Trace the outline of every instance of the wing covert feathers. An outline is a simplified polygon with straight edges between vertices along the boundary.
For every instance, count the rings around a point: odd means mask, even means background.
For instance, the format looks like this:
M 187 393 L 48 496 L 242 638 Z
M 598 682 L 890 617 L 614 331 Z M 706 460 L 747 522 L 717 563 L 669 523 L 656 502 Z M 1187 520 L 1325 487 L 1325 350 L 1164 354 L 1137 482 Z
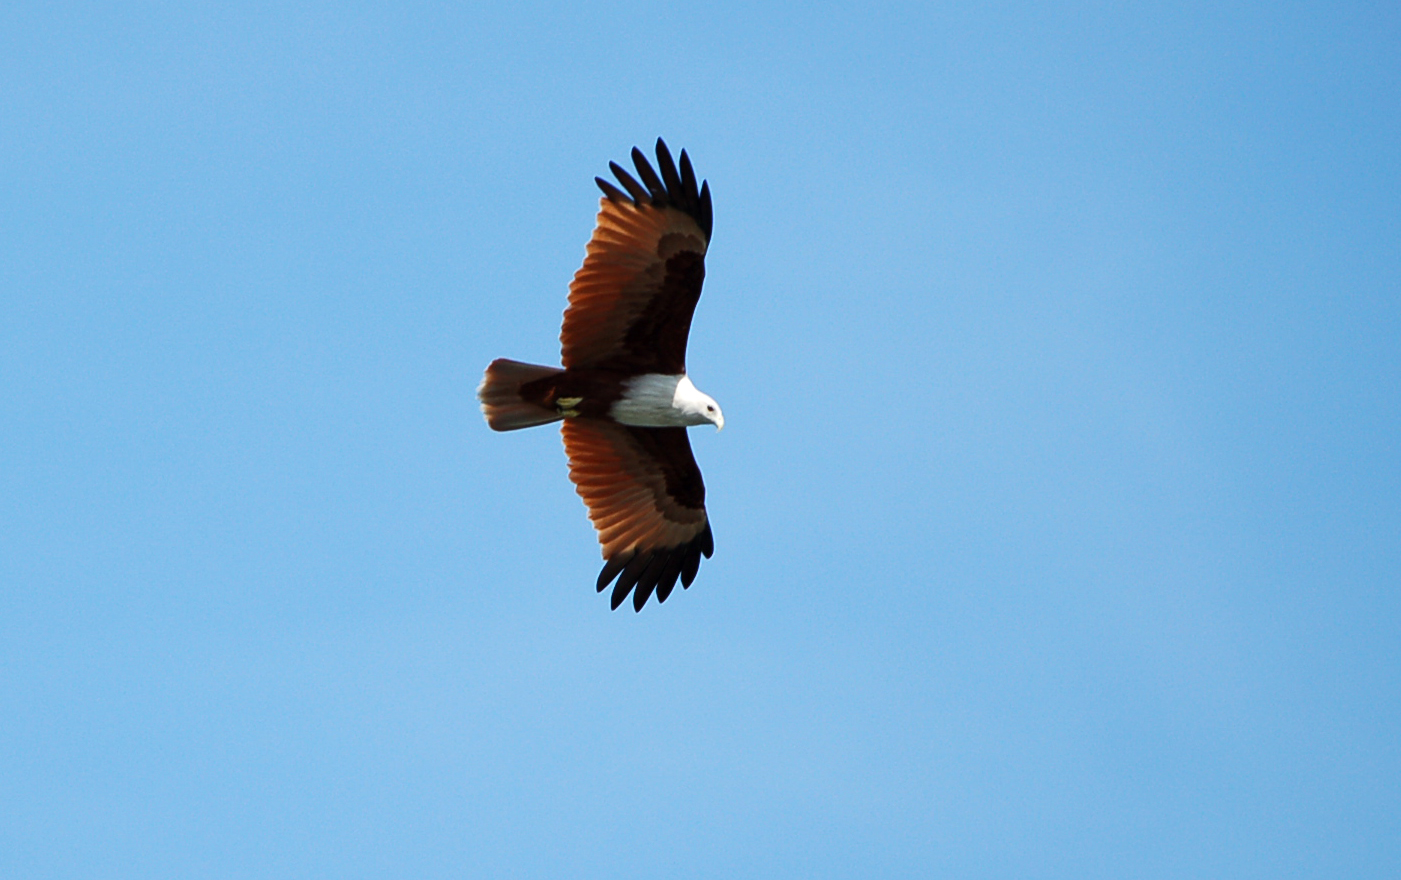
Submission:
M 713 538 L 704 506 L 704 486 L 684 428 L 634 428 L 603 420 L 578 418 L 564 421 L 562 432 L 570 467 L 570 476 L 588 509 L 606 561 L 596 584 L 600 592 L 617 578 L 610 600 L 615 610 L 631 592 L 635 610 L 640 610 L 653 593 L 663 602 L 672 593 L 678 578 L 687 588 L 696 576 L 701 556 L 709 557 L 713 551 Z
M 601 178 L 595 178 L 604 195 L 583 265 L 573 279 L 561 336 L 563 366 L 675 373 L 684 372 L 686 340 L 704 277 L 704 261 L 713 223 L 708 183 L 697 189 L 695 173 L 683 149 L 679 169 L 661 138 L 656 147 L 659 174 L 636 147 L 631 154 L 640 182 L 615 162 L 609 165 L 621 188 Z

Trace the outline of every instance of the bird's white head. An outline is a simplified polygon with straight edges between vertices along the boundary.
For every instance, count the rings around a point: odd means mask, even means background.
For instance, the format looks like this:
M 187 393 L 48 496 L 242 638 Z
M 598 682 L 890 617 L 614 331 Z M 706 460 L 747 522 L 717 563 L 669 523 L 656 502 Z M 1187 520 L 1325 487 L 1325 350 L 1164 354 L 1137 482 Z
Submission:
M 672 403 L 673 407 L 682 413 L 687 424 L 694 425 L 709 423 L 715 424 L 718 430 L 723 429 L 724 423 L 723 413 L 715 400 L 695 387 L 688 376 L 683 376 L 677 385 Z

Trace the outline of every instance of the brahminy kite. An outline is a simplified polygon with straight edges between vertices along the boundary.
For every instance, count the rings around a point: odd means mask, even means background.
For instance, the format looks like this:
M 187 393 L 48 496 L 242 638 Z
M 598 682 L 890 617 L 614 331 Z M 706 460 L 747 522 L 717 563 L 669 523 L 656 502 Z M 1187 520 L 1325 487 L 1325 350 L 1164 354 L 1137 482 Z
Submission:
M 704 260 L 713 226 L 709 183 L 699 185 L 685 150 L 677 165 L 661 138 L 656 143 L 657 171 L 637 147 L 631 153 L 641 183 L 616 163 L 609 166 L 624 190 L 601 178 L 594 178 L 604 195 L 583 264 L 572 280 L 561 332 L 563 369 L 499 359 L 491 363 L 477 392 L 489 427 L 505 432 L 560 420 L 571 477 L 597 531 L 605 563 L 596 583 L 600 593 L 616 578 L 610 602 L 615 610 L 631 591 L 637 612 L 654 592 L 661 603 L 672 593 L 678 578 L 686 589 L 696 576 L 702 555 L 711 557 L 714 540 L 704 504 L 705 488 L 688 440 L 687 426 L 711 423 L 722 429 L 725 421 L 717 402 L 697 389 L 687 375 L 685 356 L 690 326 L 704 278 Z

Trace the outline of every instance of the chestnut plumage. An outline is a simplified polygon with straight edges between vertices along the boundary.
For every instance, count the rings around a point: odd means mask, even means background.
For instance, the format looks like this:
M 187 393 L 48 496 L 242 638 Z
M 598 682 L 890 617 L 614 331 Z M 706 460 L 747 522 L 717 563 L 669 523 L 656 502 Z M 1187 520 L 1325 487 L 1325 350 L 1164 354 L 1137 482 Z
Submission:
M 572 281 L 561 333 L 562 369 L 499 359 L 489 366 L 478 393 L 487 422 L 494 430 L 512 430 L 560 420 L 571 477 L 597 531 L 605 562 L 596 584 L 600 593 L 612 582 L 611 606 L 617 609 L 630 593 L 639 612 L 653 594 L 661 603 L 670 596 L 678 579 L 686 589 L 696 577 L 701 558 L 713 553 L 713 538 L 705 506 L 705 487 L 689 443 L 687 426 L 710 423 L 723 428 L 723 415 L 714 400 L 696 389 L 686 373 L 685 356 L 691 322 L 704 280 L 704 261 L 713 225 L 709 183 L 700 184 L 684 149 L 677 164 L 661 138 L 657 140 L 655 170 L 640 149 L 631 150 L 637 178 L 613 162 L 609 166 L 619 185 L 595 178 L 603 197 L 583 264 Z

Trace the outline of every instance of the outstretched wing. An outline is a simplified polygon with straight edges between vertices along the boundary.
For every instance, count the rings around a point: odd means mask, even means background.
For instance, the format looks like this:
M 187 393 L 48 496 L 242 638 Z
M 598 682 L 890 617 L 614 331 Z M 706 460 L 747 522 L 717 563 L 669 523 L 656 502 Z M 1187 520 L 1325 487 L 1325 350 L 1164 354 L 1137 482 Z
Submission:
M 704 484 L 692 453 L 685 428 L 638 428 L 598 419 L 574 418 L 563 421 L 562 431 L 572 478 L 596 529 L 606 563 L 596 583 L 600 592 L 617 577 L 610 604 L 615 610 L 632 591 L 635 610 L 640 610 L 655 590 L 659 602 L 666 601 L 679 577 L 685 589 L 696 576 L 702 554 L 708 558 L 713 551 L 713 540 L 704 505 Z
M 656 149 L 660 177 L 637 147 L 631 152 L 641 183 L 614 162 L 609 166 L 626 192 L 600 178 L 595 178 L 604 195 L 583 265 L 573 279 L 561 333 L 562 361 L 566 368 L 614 369 L 623 372 L 655 372 L 675 375 L 685 372 L 685 352 L 692 316 L 703 285 L 705 256 L 713 224 L 708 182 L 699 188 L 686 151 L 681 151 L 679 171 L 662 139 L 658 139 Z

